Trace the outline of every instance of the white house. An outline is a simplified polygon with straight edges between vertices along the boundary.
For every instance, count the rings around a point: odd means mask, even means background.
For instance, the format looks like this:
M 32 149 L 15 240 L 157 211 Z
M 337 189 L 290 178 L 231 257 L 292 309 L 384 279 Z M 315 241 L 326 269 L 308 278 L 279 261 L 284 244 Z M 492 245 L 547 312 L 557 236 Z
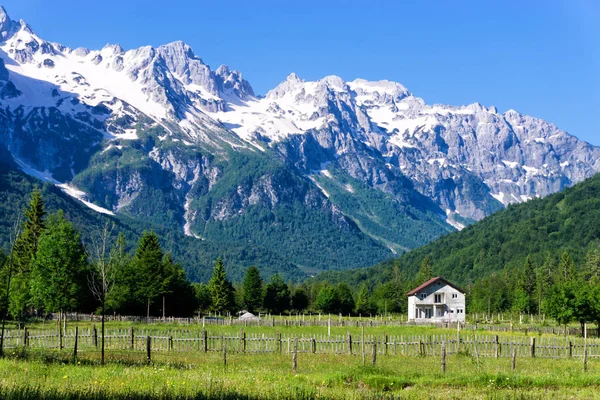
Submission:
M 426 282 L 407 293 L 408 299 L 408 320 L 420 323 L 451 322 L 459 321 L 464 323 L 466 314 L 465 301 L 465 291 L 441 277 L 435 277 Z

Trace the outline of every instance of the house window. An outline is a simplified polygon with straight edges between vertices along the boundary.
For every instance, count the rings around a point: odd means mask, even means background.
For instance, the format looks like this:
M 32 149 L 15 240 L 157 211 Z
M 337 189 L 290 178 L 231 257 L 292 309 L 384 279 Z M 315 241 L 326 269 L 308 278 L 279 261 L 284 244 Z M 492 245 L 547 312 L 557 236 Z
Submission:
M 463 309 L 457 309 L 457 313 L 461 314 L 462 312 L 463 314 Z
M 427 294 L 426 293 L 422 293 L 420 294 L 421 300 L 424 300 L 427 296 Z
M 440 294 L 435 294 L 434 297 L 434 302 L 437 303 L 441 303 L 442 301 L 442 295 Z
M 458 297 L 458 293 L 452 293 L 452 299 L 457 299 Z
M 450 308 L 449 311 L 449 312 L 453 314 L 454 313 L 454 309 Z

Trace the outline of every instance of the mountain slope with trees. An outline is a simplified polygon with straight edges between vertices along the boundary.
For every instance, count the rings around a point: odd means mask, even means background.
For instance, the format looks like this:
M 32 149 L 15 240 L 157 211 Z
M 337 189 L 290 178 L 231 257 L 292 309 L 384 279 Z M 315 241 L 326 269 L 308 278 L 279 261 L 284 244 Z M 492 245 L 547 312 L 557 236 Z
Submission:
M 30 195 L 35 187 L 39 187 L 47 210 L 50 214 L 62 209 L 65 216 L 81 233 L 83 241 L 89 243 L 92 232 L 104 225 L 107 220 L 115 223 L 115 232 L 120 232 L 125 236 L 128 246 L 126 250 L 130 250 L 144 230 L 155 231 L 160 237 L 161 243 L 177 260 L 181 260 L 184 269 L 191 280 L 209 282 L 214 262 L 219 257 L 223 257 L 227 265 L 227 271 L 234 281 L 241 281 L 245 270 L 250 265 L 260 265 L 262 273 L 268 277 L 278 272 L 287 279 L 302 279 L 307 276 L 294 264 L 261 246 L 248 246 L 243 243 L 202 241 L 186 236 L 167 227 L 153 224 L 121 215 L 115 217 L 97 213 L 66 194 L 56 186 L 27 175 L 5 160 L 10 160 L 10 154 L 4 159 L 5 163 L 0 162 L 0 236 L 0 248 L 7 254 L 10 248 L 9 235 L 17 217 L 29 200 Z
M 398 258 L 383 262 L 373 267 L 348 271 L 343 273 L 327 272 L 315 277 L 318 281 L 344 282 L 358 289 L 365 282 L 371 287 L 391 280 L 394 265 L 408 276 L 414 276 L 425 257 L 430 258 L 432 274 L 442 276 L 458 284 L 466 286 L 501 271 L 523 270 L 528 257 L 533 266 L 542 266 L 549 257 L 557 259 L 567 251 L 576 265 L 583 265 L 588 253 L 600 245 L 600 174 L 573 187 L 542 199 L 535 199 L 523 204 L 512 205 L 459 232 L 449 234 L 430 244 L 407 253 Z

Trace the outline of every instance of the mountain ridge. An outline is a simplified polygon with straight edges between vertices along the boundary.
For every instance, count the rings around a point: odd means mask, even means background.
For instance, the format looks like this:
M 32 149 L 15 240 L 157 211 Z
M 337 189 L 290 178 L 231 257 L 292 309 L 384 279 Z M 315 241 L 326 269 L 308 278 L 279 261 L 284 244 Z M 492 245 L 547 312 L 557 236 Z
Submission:
M 354 251 L 361 256 L 351 266 L 365 266 L 426 243 L 514 203 L 556 192 L 600 171 L 600 149 L 580 140 L 544 121 L 511 111 L 501 114 L 493 107 L 428 105 L 399 83 L 388 81 L 345 80 L 333 75 L 314 82 L 304 81 L 294 73 L 264 96 L 258 96 L 240 72 L 223 65 L 213 70 L 182 41 L 128 50 L 110 44 L 99 50 L 75 49 L 43 40 L 24 22 L 13 22 L 0 8 L 0 118 L 4 127 L 0 131 L 3 144 L 23 170 L 57 184 L 99 210 L 148 220 L 207 241 L 242 240 L 250 244 L 265 242 L 281 255 L 311 272 L 351 267 L 342 251 Z M 274 239 L 280 236 L 283 247 Z

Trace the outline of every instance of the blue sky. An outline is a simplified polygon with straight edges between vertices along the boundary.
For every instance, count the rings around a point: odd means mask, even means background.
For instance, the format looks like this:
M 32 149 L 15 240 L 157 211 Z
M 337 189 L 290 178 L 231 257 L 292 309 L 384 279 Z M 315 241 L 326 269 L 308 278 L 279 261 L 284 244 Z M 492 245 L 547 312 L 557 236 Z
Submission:
M 72 47 L 102 48 L 106 43 L 119 43 L 126 49 L 146 45 L 158 45 L 177 40 L 188 42 L 202 59 L 214 68 L 223 63 L 240 70 L 259 94 L 264 94 L 292 72 L 311 81 L 333 73 L 349 81 L 355 78 L 395 80 L 429 103 L 464 104 L 479 102 L 487 106 L 494 105 L 502 111 L 513 108 L 521 112 L 548 120 L 571 133 L 596 145 L 600 145 L 600 17 L 600 0 L 509 0 L 351 1 L 280 1 L 197 1 L 104 0 L 100 2 L 73 0 L 4 0 L 3 4 L 12 18 L 26 20 L 41 37 Z

